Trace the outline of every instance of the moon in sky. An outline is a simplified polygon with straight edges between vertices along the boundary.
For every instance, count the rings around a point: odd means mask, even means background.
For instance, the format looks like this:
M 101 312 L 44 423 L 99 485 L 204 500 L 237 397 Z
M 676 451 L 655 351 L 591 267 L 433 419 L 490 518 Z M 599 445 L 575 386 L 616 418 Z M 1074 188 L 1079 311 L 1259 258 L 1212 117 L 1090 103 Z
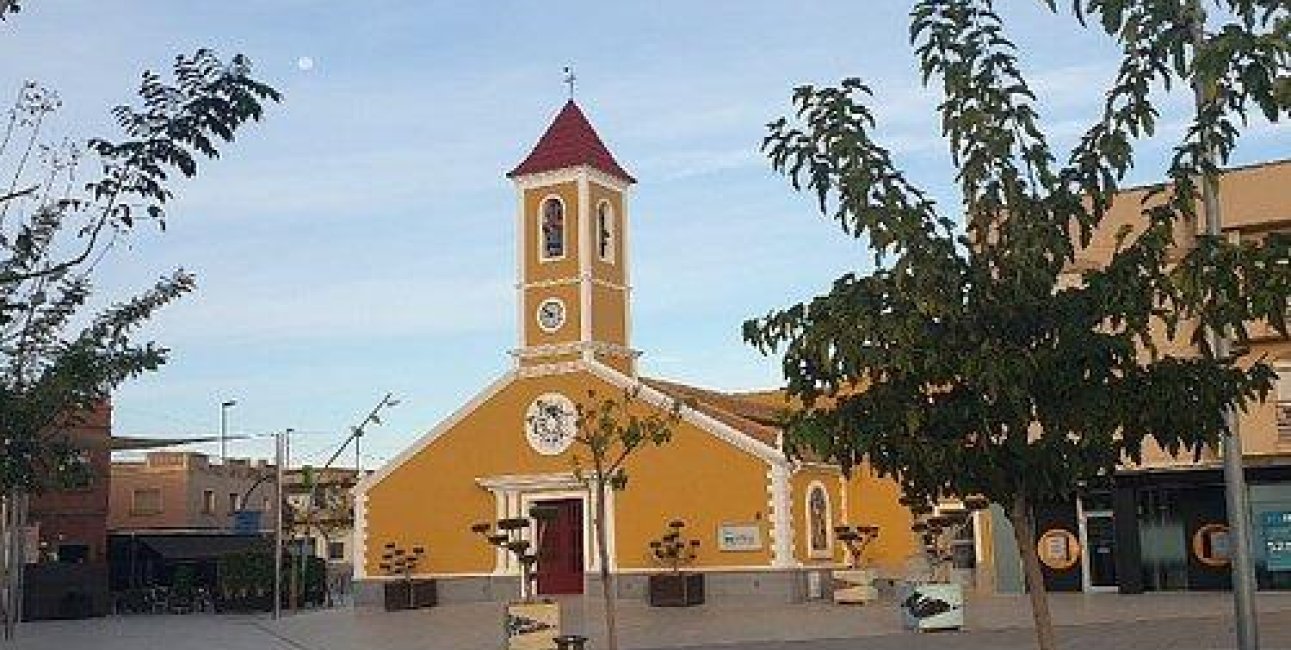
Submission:
M 315 62 L 313 58 L 308 56 L 300 56 L 297 62 L 297 67 L 302 71 L 309 71 L 314 68 Z

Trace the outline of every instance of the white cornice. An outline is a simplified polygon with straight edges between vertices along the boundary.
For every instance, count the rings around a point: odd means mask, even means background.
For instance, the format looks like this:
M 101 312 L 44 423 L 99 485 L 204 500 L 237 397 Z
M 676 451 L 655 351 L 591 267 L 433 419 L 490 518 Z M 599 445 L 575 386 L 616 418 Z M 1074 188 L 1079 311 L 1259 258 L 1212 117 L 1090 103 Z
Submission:
M 600 341 L 567 342 L 566 343 L 531 346 L 511 351 L 511 355 L 519 359 L 530 359 L 543 357 L 585 353 L 596 353 L 635 358 L 641 355 L 640 351 L 625 347 L 617 344 Z
M 588 180 L 625 194 L 629 192 L 632 185 L 624 180 L 608 174 L 588 165 L 579 165 L 570 167 L 518 176 L 512 179 L 515 186 L 521 190 L 526 190 L 560 183 L 577 181 L 580 174 L 586 174 Z
M 489 476 L 475 479 L 476 484 L 485 489 L 492 490 L 562 490 L 581 489 L 585 487 L 572 473 L 537 474 L 525 475 L 520 474 Z

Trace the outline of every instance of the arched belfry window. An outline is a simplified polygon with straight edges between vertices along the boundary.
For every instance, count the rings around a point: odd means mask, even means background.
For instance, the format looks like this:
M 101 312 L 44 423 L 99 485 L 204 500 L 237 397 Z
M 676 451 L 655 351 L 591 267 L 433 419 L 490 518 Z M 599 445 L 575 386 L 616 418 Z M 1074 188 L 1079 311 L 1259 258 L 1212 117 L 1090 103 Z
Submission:
M 833 556 L 832 542 L 832 528 L 830 506 L 828 493 L 824 485 L 819 482 L 813 482 L 808 488 L 806 496 L 806 515 L 808 550 L 809 557 L 813 559 L 827 559 Z
M 544 200 L 541 209 L 540 231 L 541 245 L 541 258 L 546 259 L 557 259 L 565 256 L 565 221 L 564 206 L 560 199 L 552 197 Z
M 613 209 L 608 201 L 601 201 L 597 207 L 597 241 L 599 257 L 602 261 L 614 263 L 615 234 L 615 227 Z

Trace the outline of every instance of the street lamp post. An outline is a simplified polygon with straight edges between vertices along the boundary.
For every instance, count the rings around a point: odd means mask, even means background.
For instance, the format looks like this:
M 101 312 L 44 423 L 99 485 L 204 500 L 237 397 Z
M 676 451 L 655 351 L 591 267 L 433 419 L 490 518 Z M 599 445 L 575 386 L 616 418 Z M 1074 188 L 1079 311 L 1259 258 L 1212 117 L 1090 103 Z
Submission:
M 237 404 L 237 400 L 226 400 L 220 404 L 220 457 L 222 466 L 227 463 L 227 441 L 228 413 L 229 409 Z
M 1252 553 L 1250 512 L 1244 471 L 1243 452 L 1236 414 L 1232 408 L 1225 408 L 1223 412 L 1225 431 L 1221 438 L 1226 508 L 1231 537 L 1230 556 L 1237 642 L 1239 650 L 1258 650 L 1260 645 L 1256 616 L 1255 593 L 1257 587 Z M 1215 170 L 1215 152 L 1211 143 L 1202 142 L 1206 166 L 1200 184 L 1206 236 L 1216 238 L 1223 236 L 1218 176 Z M 1195 61 L 1200 57 L 1200 51 L 1206 46 L 1205 13 L 1199 0 L 1193 0 L 1189 7 L 1193 13 L 1192 35 Z M 1194 72 L 1194 92 L 1195 108 L 1198 115 L 1214 100 L 1215 88 L 1205 86 L 1199 72 Z M 1211 329 L 1208 334 L 1211 350 L 1218 358 L 1232 355 L 1231 342 L 1226 332 Z

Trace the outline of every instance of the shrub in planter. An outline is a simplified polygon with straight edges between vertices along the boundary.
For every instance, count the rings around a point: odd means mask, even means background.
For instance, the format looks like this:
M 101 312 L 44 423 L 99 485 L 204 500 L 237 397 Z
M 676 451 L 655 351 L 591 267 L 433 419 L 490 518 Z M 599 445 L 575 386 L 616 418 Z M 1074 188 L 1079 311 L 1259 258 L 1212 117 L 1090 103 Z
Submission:
M 668 526 L 669 530 L 659 538 L 650 542 L 650 553 L 655 562 L 668 569 L 666 573 L 653 574 L 648 577 L 648 596 L 650 605 L 660 607 L 682 607 L 702 604 L 705 600 L 704 577 L 702 573 L 688 573 L 682 570 L 696 559 L 700 541 L 696 539 L 687 539 L 683 532 L 686 523 L 675 519 Z
M 879 527 L 865 524 L 854 526 L 846 525 L 837 526 L 834 530 L 836 539 L 845 545 L 848 557 L 848 567 L 831 572 L 834 602 L 842 604 L 862 604 L 878 599 L 877 589 L 873 586 L 874 573 L 864 567 L 864 551 L 879 536 Z
M 553 638 L 560 636 L 561 616 L 558 602 L 536 598 L 538 550 L 542 545 L 542 535 L 545 529 L 544 523 L 553 521 L 557 514 L 556 510 L 548 506 L 536 505 L 530 509 L 529 517 L 505 518 L 492 523 L 481 522 L 473 525 L 471 531 L 481 536 L 486 543 L 511 554 L 520 568 L 520 599 L 505 603 L 503 626 L 507 648 L 511 650 L 528 650 L 532 648 L 549 648 Z M 533 544 L 528 539 L 531 530 L 535 531 Z
M 972 512 L 986 508 L 988 504 L 982 497 L 970 497 L 964 500 L 963 508 L 937 514 L 930 504 L 915 502 L 906 503 L 916 518 L 910 529 L 919 536 L 928 565 L 928 571 L 911 585 L 900 603 L 907 627 L 920 630 L 945 629 L 957 629 L 963 626 L 963 587 L 950 581 L 950 574 L 953 558 L 953 542 L 969 523 Z
M 437 604 L 437 583 L 432 579 L 413 579 L 413 574 L 427 552 L 420 546 L 405 549 L 390 541 L 384 547 L 379 568 L 388 575 L 401 577 L 400 580 L 387 582 L 384 586 L 384 603 L 386 611 L 395 611 L 430 607 Z

